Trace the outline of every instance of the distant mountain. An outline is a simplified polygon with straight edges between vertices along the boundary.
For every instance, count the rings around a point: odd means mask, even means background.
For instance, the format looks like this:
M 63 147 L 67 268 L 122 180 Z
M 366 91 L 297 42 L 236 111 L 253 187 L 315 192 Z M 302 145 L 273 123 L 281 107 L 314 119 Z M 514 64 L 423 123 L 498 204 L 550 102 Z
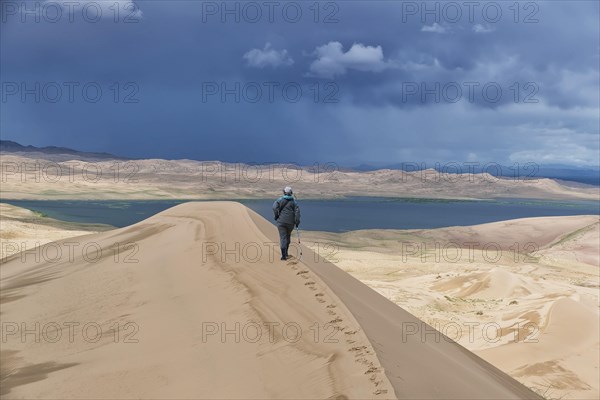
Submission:
M 32 152 L 41 153 L 49 155 L 73 155 L 82 158 L 105 159 L 120 159 L 122 160 L 129 159 L 104 152 L 85 152 L 63 147 L 50 146 L 42 147 L 37 147 L 29 145 L 25 146 L 13 141 L 7 140 L 0 140 L 0 152 L 15 153 L 27 153 Z

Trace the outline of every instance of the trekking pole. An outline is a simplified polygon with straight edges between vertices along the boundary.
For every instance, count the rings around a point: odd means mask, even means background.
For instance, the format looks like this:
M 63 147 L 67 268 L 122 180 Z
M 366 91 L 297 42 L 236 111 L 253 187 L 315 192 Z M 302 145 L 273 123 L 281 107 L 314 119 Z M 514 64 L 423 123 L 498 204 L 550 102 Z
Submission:
M 299 253 L 299 261 L 301 261 L 302 256 L 302 252 L 300 235 L 300 231 L 299 227 L 296 227 L 298 241 Z M 293 196 L 295 201 L 297 202 L 298 200 L 297 196 L 295 193 Z
M 297 235 L 298 239 L 299 255 L 299 261 L 301 261 L 302 255 L 302 251 L 300 235 L 300 231 L 299 227 L 296 227 Z

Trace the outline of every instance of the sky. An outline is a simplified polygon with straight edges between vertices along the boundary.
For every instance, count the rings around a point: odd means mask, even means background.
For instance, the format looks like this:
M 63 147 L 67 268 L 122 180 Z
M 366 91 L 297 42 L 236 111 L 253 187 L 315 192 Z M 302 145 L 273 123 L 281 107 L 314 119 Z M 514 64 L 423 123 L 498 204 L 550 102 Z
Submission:
M 53 145 L 134 157 L 259 162 L 336 163 L 346 165 L 416 162 L 431 165 L 450 162 L 520 164 L 529 163 L 593 166 L 600 164 L 600 60 L 599 1 L 494 2 L 330 1 L 135 1 L 0 1 L 0 134 L 3 139 L 38 146 Z

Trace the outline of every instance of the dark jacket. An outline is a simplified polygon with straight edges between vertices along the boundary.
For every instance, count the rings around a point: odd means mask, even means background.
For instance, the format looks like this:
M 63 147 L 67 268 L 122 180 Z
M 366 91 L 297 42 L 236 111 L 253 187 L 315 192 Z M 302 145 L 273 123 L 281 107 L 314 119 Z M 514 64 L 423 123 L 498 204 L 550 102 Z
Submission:
M 292 196 L 284 195 L 275 201 L 273 205 L 273 210 L 275 219 L 278 224 L 282 224 L 294 226 L 294 225 L 298 226 L 300 223 L 300 208 Z

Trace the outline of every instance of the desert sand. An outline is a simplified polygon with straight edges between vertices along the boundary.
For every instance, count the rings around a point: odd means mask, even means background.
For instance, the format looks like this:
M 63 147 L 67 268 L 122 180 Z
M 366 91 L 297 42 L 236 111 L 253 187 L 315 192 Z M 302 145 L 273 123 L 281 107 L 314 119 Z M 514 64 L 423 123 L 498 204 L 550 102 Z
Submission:
M 290 164 L 266 164 L 259 165 L 213 161 L 146 159 L 142 160 L 118 160 L 76 159 L 67 155 L 49 155 L 41 153 L 2 153 L 2 183 L 0 197 L 4 199 L 115 199 L 119 200 L 130 199 L 216 199 L 220 200 L 270 198 L 289 183 L 304 198 L 327 199 L 348 196 L 366 196 L 457 199 L 527 198 L 546 199 L 580 199 L 597 200 L 600 194 L 600 188 L 586 185 L 567 186 L 564 182 L 544 178 L 526 179 L 533 172 L 524 170 L 514 178 L 497 178 L 487 173 L 470 174 L 467 167 L 460 167 L 461 174 L 439 173 L 431 169 L 415 172 L 385 169 L 367 172 L 347 171 L 332 163 L 324 163 L 307 167 L 300 167 Z
M 408 334 L 407 328 L 433 329 L 306 247 L 300 260 L 278 261 L 272 245 L 276 239 L 276 230 L 268 221 L 238 203 L 230 202 L 184 203 L 129 227 L 47 243 L 39 248 L 42 255 L 47 248 L 65 247 L 70 240 L 72 252 L 63 252 L 60 260 L 16 254 L 2 260 L 0 282 L 0 313 L 2 317 L 2 398 L 413 398 L 482 399 L 539 398 L 535 393 L 487 362 L 445 337 Z
M 567 216 L 518 219 L 474 226 L 424 230 L 364 230 L 339 234 L 320 232 L 305 232 L 303 241 L 314 250 L 420 319 L 428 323 L 547 398 L 580 399 L 596 399 L 600 396 L 599 353 L 600 224 L 598 216 Z
M 70 223 L 53 219 L 38 214 L 30 210 L 4 203 L 0 203 L 0 259 L 22 251 L 32 250 L 36 247 L 47 243 L 62 239 L 103 231 L 112 227 L 99 224 L 90 224 Z

